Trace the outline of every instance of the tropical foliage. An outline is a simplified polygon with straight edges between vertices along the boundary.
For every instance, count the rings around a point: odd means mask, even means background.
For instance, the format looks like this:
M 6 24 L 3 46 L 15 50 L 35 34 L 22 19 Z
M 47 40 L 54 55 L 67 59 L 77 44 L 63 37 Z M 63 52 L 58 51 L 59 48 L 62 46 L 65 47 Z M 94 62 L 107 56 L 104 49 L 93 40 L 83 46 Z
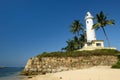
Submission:
M 110 48 L 110 42 L 104 27 L 108 26 L 106 25 L 111 25 L 115 24 L 115 21 L 112 19 L 108 20 L 108 18 L 102 11 L 98 14 L 96 14 L 96 18 L 95 18 L 97 21 L 97 23 L 93 25 L 93 29 L 99 30 L 97 29 L 101 28 L 103 31 L 105 36 L 107 41 L 108 41 L 108 45 Z
M 74 20 L 70 27 L 70 31 L 72 32 L 74 36 L 73 39 L 69 39 L 67 42 L 66 40 L 67 46 L 64 48 L 61 49 L 69 52 L 72 51 L 79 49 L 81 49 L 84 45 L 86 42 L 86 33 L 83 27 L 83 24 L 78 20 Z M 109 20 L 107 16 L 101 11 L 99 14 L 96 14 L 95 20 L 97 20 L 95 24 L 94 24 L 92 28 L 97 30 L 101 28 L 103 31 L 105 36 L 108 43 L 109 48 L 110 47 L 110 43 L 109 39 L 105 30 L 105 28 L 107 25 L 111 25 L 115 24 L 115 21 L 112 19 Z
M 86 36 L 85 31 L 83 27 L 83 26 L 82 22 L 81 24 L 79 20 L 74 20 L 71 26 L 70 25 L 70 30 L 74 35 L 73 39 L 70 40 L 70 38 L 67 42 L 66 40 L 67 46 L 64 48 L 61 49 L 69 52 L 79 49 L 83 47 L 85 42 L 86 42 Z
M 71 26 L 69 27 L 71 27 L 70 31 L 74 34 L 76 35 L 74 36 L 79 36 L 80 35 L 80 31 L 84 32 L 83 26 L 82 22 L 81 24 L 79 20 L 74 20 Z

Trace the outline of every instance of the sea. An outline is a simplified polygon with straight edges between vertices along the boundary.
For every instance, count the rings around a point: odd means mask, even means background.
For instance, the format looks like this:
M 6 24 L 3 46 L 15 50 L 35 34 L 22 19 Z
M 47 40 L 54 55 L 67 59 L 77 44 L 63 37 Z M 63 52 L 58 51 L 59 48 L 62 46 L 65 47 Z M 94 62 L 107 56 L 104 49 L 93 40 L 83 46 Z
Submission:
M 25 76 L 20 75 L 20 73 L 23 69 L 23 67 L 6 67 L 4 68 L 0 68 L 0 80 L 24 80 Z

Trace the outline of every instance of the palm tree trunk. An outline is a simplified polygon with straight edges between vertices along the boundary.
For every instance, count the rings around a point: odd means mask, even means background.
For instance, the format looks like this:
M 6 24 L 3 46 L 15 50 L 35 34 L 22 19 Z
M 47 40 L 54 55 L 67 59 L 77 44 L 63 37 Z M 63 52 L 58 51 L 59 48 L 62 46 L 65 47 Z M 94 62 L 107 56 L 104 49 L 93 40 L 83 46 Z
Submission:
M 103 26 L 102 29 L 106 38 L 106 39 L 108 43 L 108 47 L 110 47 L 110 42 L 105 30 Z
M 79 35 L 79 31 L 77 31 L 77 35 L 79 38 L 80 33 Z

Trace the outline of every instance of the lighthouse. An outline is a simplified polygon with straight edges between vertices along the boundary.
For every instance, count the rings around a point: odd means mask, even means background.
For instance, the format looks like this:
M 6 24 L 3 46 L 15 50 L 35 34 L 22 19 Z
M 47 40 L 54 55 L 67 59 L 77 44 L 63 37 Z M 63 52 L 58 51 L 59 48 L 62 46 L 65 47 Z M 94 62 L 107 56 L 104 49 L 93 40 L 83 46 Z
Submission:
M 83 48 L 78 50 L 78 51 L 87 50 L 91 50 L 100 49 L 104 49 L 104 41 L 102 40 L 96 40 L 96 37 L 95 30 L 92 28 L 94 24 L 93 19 L 94 21 L 94 18 L 91 14 L 90 12 L 87 12 L 85 16 L 86 30 L 86 37 L 87 41 L 83 47 Z
M 94 23 L 93 24 L 93 19 L 94 17 L 90 14 L 92 13 L 88 12 L 87 13 L 85 17 L 86 26 L 86 30 L 87 42 L 90 43 L 95 40 L 96 40 L 95 30 L 93 29 L 92 28 L 92 27 Z

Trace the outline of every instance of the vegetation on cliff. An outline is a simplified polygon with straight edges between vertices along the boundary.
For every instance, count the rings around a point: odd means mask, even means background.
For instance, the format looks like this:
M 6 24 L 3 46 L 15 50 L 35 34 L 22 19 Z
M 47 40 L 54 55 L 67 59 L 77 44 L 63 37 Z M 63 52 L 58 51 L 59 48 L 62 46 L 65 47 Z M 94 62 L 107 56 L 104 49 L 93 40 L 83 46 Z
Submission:
M 65 52 L 44 52 L 41 54 L 37 55 L 38 58 L 45 57 L 73 57 L 86 56 L 90 56 L 97 55 L 95 56 L 106 55 L 112 55 L 116 56 L 116 55 L 120 54 L 120 51 L 112 49 L 96 49 L 98 50 L 86 51 L 79 51 Z
M 58 72 L 74 69 L 78 69 L 90 67 L 95 66 L 104 65 L 102 66 L 106 65 L 104 66 L 108 65 L 106 66 L 112 66 L 112 68 L 120 68 L 120 59 L 118 55 L 120 55 L 120 51 L 112 49 L 98 49 L 100 50 L 84 51 L 80 51 L 64 52 L 43 52 L 43 53 L 38 55 L 35 57 L 29 59 L 24 70 L 21 73 L 21 75 L 33 75 L 42 74 Z M 118 60 L 117 58 L 116 56 L 118 56 Z M 118 64 L 115 64 L 116 63 Z
M 74 57 L 85 56 L 89 56 L 87 57 L 92 56 L 100 56 L 105 55 L 118 56 L 118 62 L 111 67 L 114 68 L 120 68 L 120 51 L 112 49 L 96 49 L 98 50 L 86 51 L 79 51 L 65 52 L 44 52 L 41 54 L 40 54 L 36 56 L 40 59 L 43 57 Z

